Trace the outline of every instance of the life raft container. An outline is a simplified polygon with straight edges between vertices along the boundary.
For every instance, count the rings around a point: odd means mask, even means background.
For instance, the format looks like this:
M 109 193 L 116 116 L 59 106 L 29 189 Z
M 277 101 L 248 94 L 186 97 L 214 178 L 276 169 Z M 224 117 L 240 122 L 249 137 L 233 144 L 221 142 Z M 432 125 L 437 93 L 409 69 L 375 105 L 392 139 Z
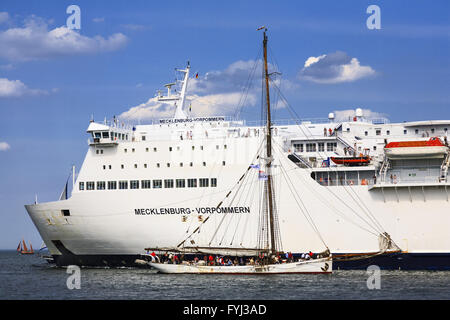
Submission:
M 437 137 L 433 137 L 428 140 L 416 141 L 409 141 L 391 142 L 386 145 L 384 149 L 386 156 L 390 159 L 418 159 L 439 158 L 443 158 L 448 151 L 448 147 Z

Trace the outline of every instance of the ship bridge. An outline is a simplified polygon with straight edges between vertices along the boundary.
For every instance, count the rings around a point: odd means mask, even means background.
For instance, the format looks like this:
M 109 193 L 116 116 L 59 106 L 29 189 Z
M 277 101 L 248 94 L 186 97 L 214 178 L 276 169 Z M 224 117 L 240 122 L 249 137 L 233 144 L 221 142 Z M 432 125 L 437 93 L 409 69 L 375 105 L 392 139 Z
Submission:
M 121 128 L 118 126 L 116 120 L 114 125 L 109 125 L 105 122 L 104 124 L 98 123 L 91 121 L 87 129 L 87 133 L 91 134 L 91 138 L 87 141 L 90 146 L 109 147 L 117 146 L 120 141 L 129 141 L 131 131 L 126 128 Z

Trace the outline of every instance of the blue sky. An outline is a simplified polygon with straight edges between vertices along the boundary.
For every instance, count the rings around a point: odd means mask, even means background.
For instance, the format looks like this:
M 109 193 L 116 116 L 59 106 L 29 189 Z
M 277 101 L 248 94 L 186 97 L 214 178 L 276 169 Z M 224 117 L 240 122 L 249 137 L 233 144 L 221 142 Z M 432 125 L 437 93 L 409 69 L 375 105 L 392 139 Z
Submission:
M 23 236 L 39 246 L 40 238 L 22 205 L 33 202 L 36 192 L 40 203 L 57 199 L 72 165 L 80 166 L 87 150 L 85 131 L 92 113 L 97 121 L 117 115 L 127 116 L 130 109 L 140 111 L 147 118 L 152 111 L 156 117 L 161 107 L 151 100 L 157 89 L 174 78 L 173 67 L 183 67 L 189 59 L 194 72 L 199 72 L 200 78 L 192 83 L 193 107 L 198 112 L 226 114 L 235 107 L 242 79 L 248 72 L 258 55 L 262 35 L 255 30 L 262 25 L 269 26 L 269 44 L 278 68 L 282 73 L 282 89 L 290 104 L 302 118 L 324 118 L 330 111 L 363 108 L 388 116 L 392 122 L 432 119 L 450 119 L 449 99 L 450 51 L 450 3 L 446 1 L 172 1 L 2 1 L 0 5 L 0 248 L 14 248 Z M 69 31 L 64 28 L 67 18 L 66 9 L 71 3 L 81 7 L 81 31 Z M 366 26 L 367 6 L 377 4 L 381 10 L 381 30 L 369 30 Z M 259 104 L 250 100 L 241 116 L 248 119 L 259 119 Z M 290 118 L 284 107 L 276 110 L 278 118 Z M 212 97 L 223 101 L 212 106 Z M 61 32 L 66 36 L 63 40 L 54 35 Z

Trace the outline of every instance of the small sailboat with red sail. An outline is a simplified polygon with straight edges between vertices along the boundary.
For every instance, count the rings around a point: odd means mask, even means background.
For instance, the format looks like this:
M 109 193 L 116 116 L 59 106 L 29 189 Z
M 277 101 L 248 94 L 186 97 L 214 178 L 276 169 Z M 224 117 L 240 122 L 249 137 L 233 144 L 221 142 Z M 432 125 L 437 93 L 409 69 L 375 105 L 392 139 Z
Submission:
M 24 240 L 23 240 L 18 243 L 17 251 L 21 254 L 34 254 L 34 251 L 31 243 L 28 245 L 30 245 L 30 249 L 28 249 Z

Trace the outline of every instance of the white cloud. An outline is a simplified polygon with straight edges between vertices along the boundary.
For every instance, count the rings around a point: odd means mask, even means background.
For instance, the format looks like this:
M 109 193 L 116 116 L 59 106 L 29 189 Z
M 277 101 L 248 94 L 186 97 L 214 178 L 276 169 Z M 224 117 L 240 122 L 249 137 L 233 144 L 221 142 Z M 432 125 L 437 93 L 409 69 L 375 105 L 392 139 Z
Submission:
M 192 117 L 201 116 L 226 115 L 235 112 L 235 108 L 241 100 L 241 92 L 232 92 L 228 93 L 205 95 L 190 95 L 186 96 L 185 113 Z M 122 119 L 127 120 L 140 120 L 151 119 L 168 118 L 173 117 L 176 106 L 172 103 L 158 101 L 156 97 L 148 99 L 148 101 L 132 108 L 118 116 Z M 251 95 L 247 97 L 247 104 L 253 106 L 255 105 L 257 100 L 255 95 Z M 193 106 L 189 112 L 189 105 Z
M 315 63 L 317 63 L 317 62 L 327 56 L 325 54 L 317 57 L 309 57 L 305 62 L 304 67 L 306 68 Z
M 127 120 L 137 120 L 159 118 L 164 118 L 173 116 L 175 109 L 173 103 L 159 102 L 156 97 L 148 99 L 150 100 L 137 106 L 131 108 L 127 111 L 122 113 L 119 118 Z
M 361 66 L 357 58 L 351 58 L 344 52 L 338 51 L 334 53 L 321 55 L 317 57 L 310 57 L 305 61 L 303 69 L 298 74 L 299 79 L 306 80 L 318 83 L 328 84 L 333 83 L 351 82 L 374 75 L 375 71 L 369 66 Z
M 243 107 L 254 107 L 257 103 L 261 95 L 261 74 L 262 62 L 253 60 L 244 61 L 240 60 L 229 65 L 224 70 L 207 72 L 203 75 L 189 79 L 187 94 L 184 109 L 185 113 L 190 116 L 233 115 Z M 173 103 L 158 102 L 156 97 L 150 99 L 146 102 L 131 108 L 127 111 L 121 114 L 120 118 L 128 120 L 140 120 L 173 117 L 176 108 Z M 273 80 L 273 83 L 283 90 L 291 90 L 299 87 L 298 85 L 289 81 L 278 78 Z M 279 101 L 275 108 L 283 108 L 287 105 Z M 269 64 L 269 73 L 276 69 Z M 188 111 L 191 104 L 193 111 Z M 190 74 L 195 75 L 196 71 L 194 71 Z
M 127 37 L 121 33 L 117 33 L 105 38 L 98 36 L 90 37 L 82 35 L 76 31 L 68 29 L 66 26 L 59 27 L 49 30 L 47 22 L 40 18 L 33 16 L 26 20 L 23 27 L 15 28 L 11 28 L 4 31 L 0 31 L 0 57 L 15 61 L 23 61 L 39 59 L 43 59 L 56 56 L 67 56 L 85 54 L 92 54 L 100 52 L 113 51 L 122 48 L 128 41 Z
M 0 24 L 9 21 L 10 17 L 9 18 L 9 13 L 7 12 L 0 12 Z
M 343 110 L 339 110 L 333 111 L 335 115 L 335 120 L 339 122 L 340 121 L 351 121 L 355 115 L 355 109 L 347 109 Z M 375 112 L 369 109 L 362 109 L 363 117 L 369 120 L 379 119 L 388 120 L 388 118 L 386 114 Z
M 6 142 L 0 142 L 0 151 L 8 151 L 6 150 L 10 149 L 10 145 Z
M 48 94 L 48 92 L 44 90 L 35 89 L 31 89 L 26 86 L 22 81 L 18 80 L 11 80 L 4 78 L 0 78 L 0 98 L 5 97 L 18 97 L 26 95 L 31 95 Z

